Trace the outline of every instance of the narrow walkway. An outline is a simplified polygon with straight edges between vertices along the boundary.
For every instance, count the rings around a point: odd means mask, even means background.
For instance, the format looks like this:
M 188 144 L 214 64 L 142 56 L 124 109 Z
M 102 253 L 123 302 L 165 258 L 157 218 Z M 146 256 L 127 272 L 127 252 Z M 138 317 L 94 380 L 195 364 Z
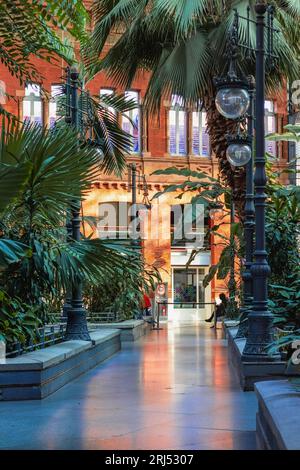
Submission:
M 169 449 L 255 449 L 255 427 L 256 399 L 254 393 L 241 391 L 228 366 L 226 341 L 215 338 L 215 334 L 206 326 L 195 326 L 170 327 L 158 332 L 154 332 L 134 345 L 130 345 L 101 365 L 74 381 L 43 401 L 0 403 L 0 449 L 6 449 Z

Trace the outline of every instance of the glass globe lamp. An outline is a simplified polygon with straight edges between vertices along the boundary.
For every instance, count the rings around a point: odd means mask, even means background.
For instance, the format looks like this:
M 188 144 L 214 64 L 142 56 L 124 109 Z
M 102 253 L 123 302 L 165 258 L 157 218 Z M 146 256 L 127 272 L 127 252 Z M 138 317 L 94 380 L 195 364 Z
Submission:
M 231 143 L 227 149 L 227 151 L 226 156 L 228 161 L 232 166 L 237 167 L 245 166 L 250 160 L 252 156 L 252 152 L 250 146 L 246 144 L 236 143 Z
M 219 88 L 215 101 L 218 112 L 223 116 L 228 119 L 232 119 L 233 120 L 238 119 L 244 115 L 247 111 L 250 103 L 250 99 L 248 91 L 245 89 L 237 87 L 229 88 Z

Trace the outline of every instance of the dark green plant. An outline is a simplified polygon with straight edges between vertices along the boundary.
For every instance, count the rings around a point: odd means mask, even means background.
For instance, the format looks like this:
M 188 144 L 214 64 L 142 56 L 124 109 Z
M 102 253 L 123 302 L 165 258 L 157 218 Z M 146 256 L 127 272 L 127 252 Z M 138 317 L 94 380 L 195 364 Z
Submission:
M 114 313 L 120 320 L 133 318 L 141 312 L 143 299 L 143 292 L 150 290 L 154 291 L 156 283 L 161 281 L 159 273 L 156 269 L 144 266 L 141 272 L 123 273 L 125 272 L 115 272 L 112 277 L 108 276 L 104 282 L 96 286 L 87 286 L 85 293 L 85 300 L 89 311 L 93 313 L 103 312 L 108 310 Z
M 12 344 L 18 342 L 25 345 L 29 340 L 34 341 L 36 338 L 36 331 L 38 327 L 42 326 L 41 321 L 38 317 L 37 312 L 37 308 L 23 303 L 19 298 L 10 298 L 4 291 L 0 290 L 0 331 L 2 337 L 7 344 L 8 351 Z
M 59 34 L 59 30 L 66 32 L 71 37 L 85 43 L 87 36 L 85 29 L 88 18 L 88 14 L 81 0 L 68 1 L 52 0 L 46 2 L 42 0 L 16 0 L 12 1 L 0 0 L 0 15 L 1 19 L 0 28 L 1 43 L 0 54 L 0 60 L 7 68 L 12 76 L 17 77 L 22 84 L 26 81 L 42 82 L 42 76 L 32 61 L 33 56 L 48 62 L 56 63 L 59 56 L 67 61 L 74 60 L 73 48 L 68 40 L 62 39 Z
M 67 213 L 74 203 L 80 202 L 97 178 L 102 167 L 102 160 L 96 148 L 84 144 L 78 145 L 77 134 L 71 129 L 63 128 L 53 131 L 26 124 L 21 126 L 11 128 L 2 134 L 0 145 L 0 166 L 5 167 L 28 164 L 29 170 L 21 191 L 15 195 L 2 214 L 1 225 L 3 240 L 9 240 L 25 246 L 27 250 L 26 256 L 17 256 L 0 274 L 0 284 L 11 298 L 19 298 L 23 303 L 37 307 L 39 317 L 46 321 L 49 313 L 49 307 L 56 298 L 60 298 L 70 285 L 78 280 L 93 285 L 99 285 L 115 275 L 139 276 L 143 270 L 142 263 L 131 248 L 96 239 L 84 239 L 80 242 L 66 243 L 66 233 L 65 224 Z M 0 200 L 2 189 L 0 184 Z

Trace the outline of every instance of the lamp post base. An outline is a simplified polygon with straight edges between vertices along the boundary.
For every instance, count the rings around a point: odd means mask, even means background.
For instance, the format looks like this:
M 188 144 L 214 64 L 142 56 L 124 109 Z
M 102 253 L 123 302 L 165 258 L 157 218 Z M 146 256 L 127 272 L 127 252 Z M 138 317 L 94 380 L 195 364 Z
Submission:
M 68 310 L 67 317 L 67 324 L 65 336 L 65 341 L 76 340 L 91 341 L 90 335 L 89 335 L 86 317 L 86 310 L 83 308 L 76 308 L 72 307 Z
M 246 343 L 242 355 L 242 362 L 269 362 L 280 361 L 281 357 L 280 353 L 272 354 L 268 353 L 268 348 L 273 341 L 273 330 L 272 326 L 273 320 L 273 315 L 270 313 L 250 312 L 248 318 L 248 329 L 249 327 Z

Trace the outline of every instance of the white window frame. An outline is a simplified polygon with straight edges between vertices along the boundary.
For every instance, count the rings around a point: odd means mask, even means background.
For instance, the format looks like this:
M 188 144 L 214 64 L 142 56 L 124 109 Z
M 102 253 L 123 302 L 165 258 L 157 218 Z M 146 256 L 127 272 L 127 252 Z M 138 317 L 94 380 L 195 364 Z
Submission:
M 187 122 L 188 124 L 187 117 L 188 115 L 186 110 L 180 102 L 182 99 L 180 96 L 172 95 L 171 100 L 172 104 L 169 111 L 169 124 L 168 122 L 169 130 L 169 141 L 168 146 L 169 154 L 173 156 L 186 156 L 188 151 L 187 148 Z M 185 127 L 185 153 L 180 153 L 180 134 L 179 130 L 180 120 L 180 113 L 183 113 L 184 117 Z M 170 127 L 171 126 L 170 121 L 170 113 L 175 111 L 175 153 L 171 151 Z
M 55 104 L 55 122 L 56 122 L 58 118 L 57 113 L 57 94 L 52 94 L 53 89 L 62 87 L 62 84 L 58 83 L 52 83 L 51 86 L 51 95 L 49 103 L 49 127 L 51 127 L 51 118 L 52 116 L 50 115 L 51 103 Z
M 137 138 L 138 144 L 138 150 L 136 151 L 135 152 L 132 148 L 130 153 L 134 155 L 140 155 L 142 152 L 142 127 L 141 118 L 142 116 L 140 100 L 140 91 L 136 90 L 126 90 L 125 93 L 125 99 L 129 100 L 133 98 L 129 95 L 133 93 L 137 95 L 136 96 L 137 108 L 133 108 L 138 111 L 138 123 L 137 130 L 138 134 Z M 131 110 L 125 113 L 124 112 L 125 116 L 122 116 L 122 130 L 123 128 L 123 123 L 126 121 L 130 123 L 130 130 L 129 134 L 133 136 L 133 126 L 131 123 L 126 117 L 127 116 L 132 120 L 133 120 L 133 116 L 134 110 Z
M 25 118 L 24 115 L 24 104 L 25 102 L 29 102 L 30 112 L 29 117 L 29 121 L 33 123 L 37 121 L 34 120 L 35 115 L 34 112 L 34 103 L 40 102 L 41 106 L 41 125 L 43 125 L 44 118 L 43 113 L 43 101 L 41 97 L 41 88 L 39 84 L 33 83 L 25 86 L 25 94 L 23 98 L 22 107 L 22 116 L 23 122 Z M 34 88 L 37 88 L 38 95 L 37 95 L 32 91 L 28 93 L 27 92 L 28 89 L 34 90 Z
M 192 111 L 192 121 L 191 125 L 192 129 L 192 138 L 191 149 L 191 153 L 193 156 L 208 157 L 210 156 L 210 142 L 209 140 L 208 146 L 208 150 L 207 155 L 203 155 L 203 131 L 204 125 L 203 127 L 204 113 L 206 116 L 206 113 L 202 111 Z M 194 138 L 193 130 L 193 126 L 194 114 L 197 114 L 198 118 L 199 139 L 199 153 L 194 153 L 193 148 L 194 147 L 193 142 L 193 136 Z
M 275 112 L 275 102 L 272 100 L 265 100 L 264 112 L 265 128 L 265 134 L 268 135 L 271 133 L 268 129 L 268 117 L 270 117 L 274 118 L 275 126 L 275 131 L 273 132 L 276 132 L 277 126 L 277 116 Z M 273 159 L 278 157 L 278 147 L 276 141 L 275 143 L 275 155 L 272 155 Z M 272 107 L 271 105 L 272 110 L 270 111 L 267 107 L 267 103 L 271 103 Z M 271 141 L 267 141 L 266 139 L 266 147 L 267 147 L 268 142 L 273 142 Z M 267 148 L 266 148 L 266 152 L 267 152 Z

